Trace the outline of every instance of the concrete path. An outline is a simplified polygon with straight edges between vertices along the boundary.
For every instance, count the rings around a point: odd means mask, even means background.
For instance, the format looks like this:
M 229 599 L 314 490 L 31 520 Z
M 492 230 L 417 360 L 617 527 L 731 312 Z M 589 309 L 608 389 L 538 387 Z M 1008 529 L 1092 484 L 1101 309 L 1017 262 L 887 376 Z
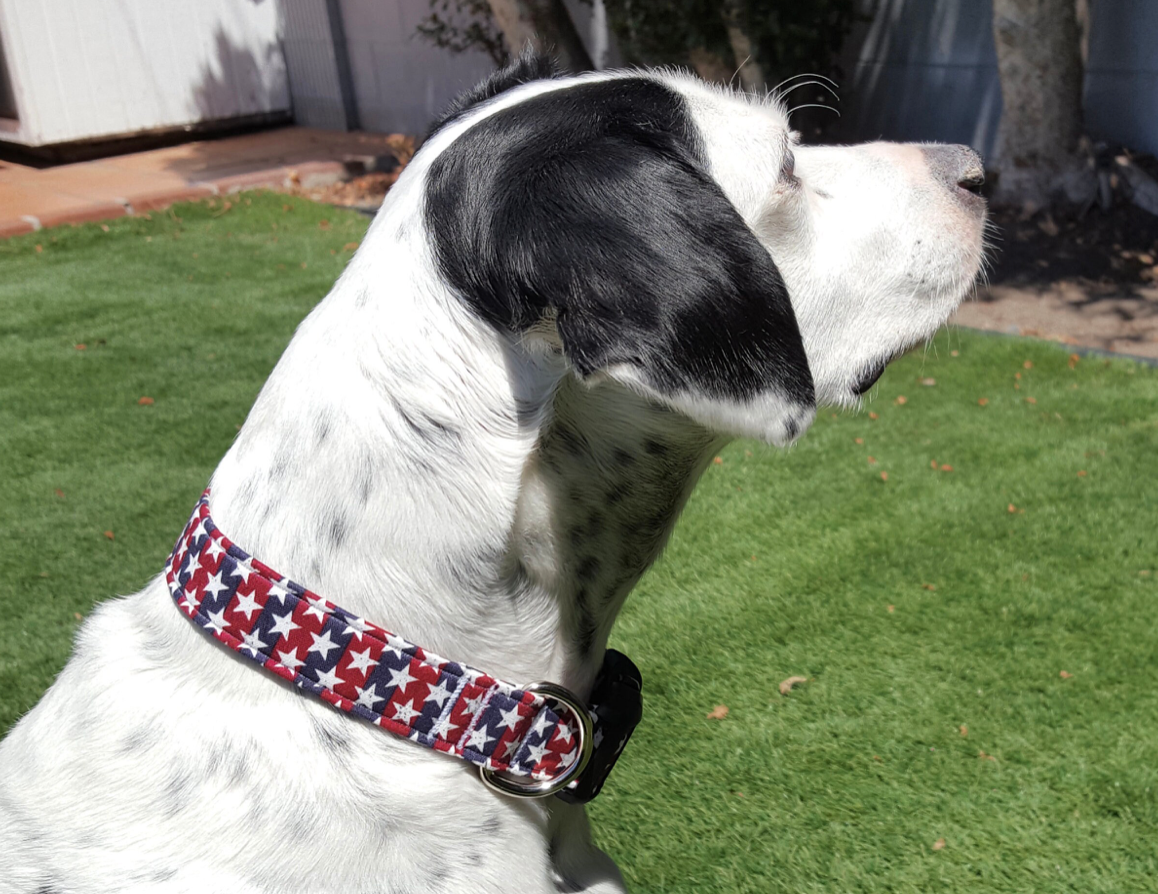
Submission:
M 309 186 L 333 182 L 349 174 L 378 169 L 392 157 L 387 141 L 391 138 L 383 134 L 347 133 L 292 127 L 190 143 L 166 148 L 41 169 L 0 161 L 0 238 L 61 224 L 95 221 L 162 208 L 176 202 L 257 187 Z

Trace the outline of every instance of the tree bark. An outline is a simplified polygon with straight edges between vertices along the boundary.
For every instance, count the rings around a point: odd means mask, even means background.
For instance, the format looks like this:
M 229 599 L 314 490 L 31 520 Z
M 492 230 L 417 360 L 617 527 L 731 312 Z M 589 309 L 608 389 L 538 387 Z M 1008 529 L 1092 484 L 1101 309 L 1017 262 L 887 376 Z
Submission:
M 1083 129 L 1082 108 L 1082 67 L 1079 32 L 1074 0 L 993 0 L 993 25 L 1003 102 L 995 165 L 1000 172 L 995 199 L 1043 206 L 1060 191 L 1071 201 L 1083 201 L 1096 182 L 1078 148 Z
M 722 0 L 721 12 L 735 60 L 740 83 L 744 91 L 762 93 L 767 89 L 764 74 L 757 58 L 756 50 L 744 26 L 743 5 L 741 0 Z
M 592 61 L 562 0 L 487 0 L 495 20 L 503 34 L 511 56 L 518 56 L 529 43 L 537 52 L 554 56 L 563 67 L 574 73 L 593 69 Z

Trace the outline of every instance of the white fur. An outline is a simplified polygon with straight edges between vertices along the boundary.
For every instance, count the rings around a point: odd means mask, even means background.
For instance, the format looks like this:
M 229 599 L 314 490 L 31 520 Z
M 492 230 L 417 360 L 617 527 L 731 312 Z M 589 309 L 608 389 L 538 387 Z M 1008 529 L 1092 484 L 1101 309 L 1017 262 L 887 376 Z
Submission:
M 437 275 L 420 210 L 429 162 L 475 120 L 544 91 L 566 89 L 572 80 L 535 83 L 503 95 L 437 134 L 401 176 L 344 275 L 301 326 L 257 399 L 242 432 L 213 475 L 212 515 L 226 534 L 272 568 L 423 646 L 511 681 L 555 680 L 582 695 L 589 691 L 611 624 L 627 593 L 658 553 L 699 474 L 724 439 L 739 432 L 785 442 L 784 416 L 800 410 L 769 400 L 726 406 L 691 397 L 659 405 L 615 369 L 591 384 L 577 382 L 548 326 L 514 342 L 470 314 Z M 584 810 L 556 801 L 509 800 L 484 789 L 472 767 L 386 734 L 268 676 L 207 639 L 176 611 L 159 577 L 134 596 L 103 603 L 81 629 L 73 657 L 40 703 L 0 745 L 0 892 L 380 892 L 622 891 L 618 870 L 590 841 Z M 789 286 L 821 399 L 846 404 L 861 369 L 933 333 L 971 284 L 980 260 L 981 217 L 933 183 L 917 151 L 907 147 L 796 148 L 800 186 L 779 181 L 789 126 L 781 109 L 711 88 L 683 75 L 655 74 L 686 94 L 705 136 L 713 174 L 746 221 L 768 245 Z M 594 650 L 580 655 L 574 646 L 584 600 L 598 605 Z M 430 440 L 416 437 L 414 422 L 429 428 Z

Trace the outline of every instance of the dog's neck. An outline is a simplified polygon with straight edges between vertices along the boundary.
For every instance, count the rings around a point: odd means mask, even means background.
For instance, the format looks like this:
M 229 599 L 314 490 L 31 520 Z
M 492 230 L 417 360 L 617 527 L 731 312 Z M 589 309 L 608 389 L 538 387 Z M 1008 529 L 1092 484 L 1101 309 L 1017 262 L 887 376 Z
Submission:
M 226 535 L 281 574 L 428 649 L 519 684 L 547 678 L 586 694 L 602 659 L 608 633 L 628 591 L 659 554 L 692 487 L 721 440 L 704 429 L 608 380 L 592 386 L 578 382 L 548 338 L 514 341 L 473 317 L 452 296 L 423 294 L 420 288 L 389 294 L 374 288 L 374 269 L 352 270 L 303 324 L 256 402 L 235 444 L 214 474 L 211 512 Z

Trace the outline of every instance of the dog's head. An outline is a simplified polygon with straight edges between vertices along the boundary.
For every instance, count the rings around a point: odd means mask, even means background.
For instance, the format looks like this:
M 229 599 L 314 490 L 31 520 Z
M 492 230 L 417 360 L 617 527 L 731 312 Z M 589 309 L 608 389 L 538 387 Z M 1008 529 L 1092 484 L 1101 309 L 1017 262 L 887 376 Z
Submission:
M 668 72 L 599 74 L 567 79 L 548 78 L 539 61 L 524 59 L 466 97 L 431 137 L 425 212 L 441 274 L 484 320 L 518 337 L 550 331 L 580 378 L 610 377 L 716 430 L 786 444 L 810 425 L 817 404 L 854 402 L 895 354 L 933 333 L 969 288 L 980 266 L 984 202 L 960 186 L 979 176 L 979 159 L 967 149 L 880 144 L 846 148 L 799 148 L 782 108 Z

